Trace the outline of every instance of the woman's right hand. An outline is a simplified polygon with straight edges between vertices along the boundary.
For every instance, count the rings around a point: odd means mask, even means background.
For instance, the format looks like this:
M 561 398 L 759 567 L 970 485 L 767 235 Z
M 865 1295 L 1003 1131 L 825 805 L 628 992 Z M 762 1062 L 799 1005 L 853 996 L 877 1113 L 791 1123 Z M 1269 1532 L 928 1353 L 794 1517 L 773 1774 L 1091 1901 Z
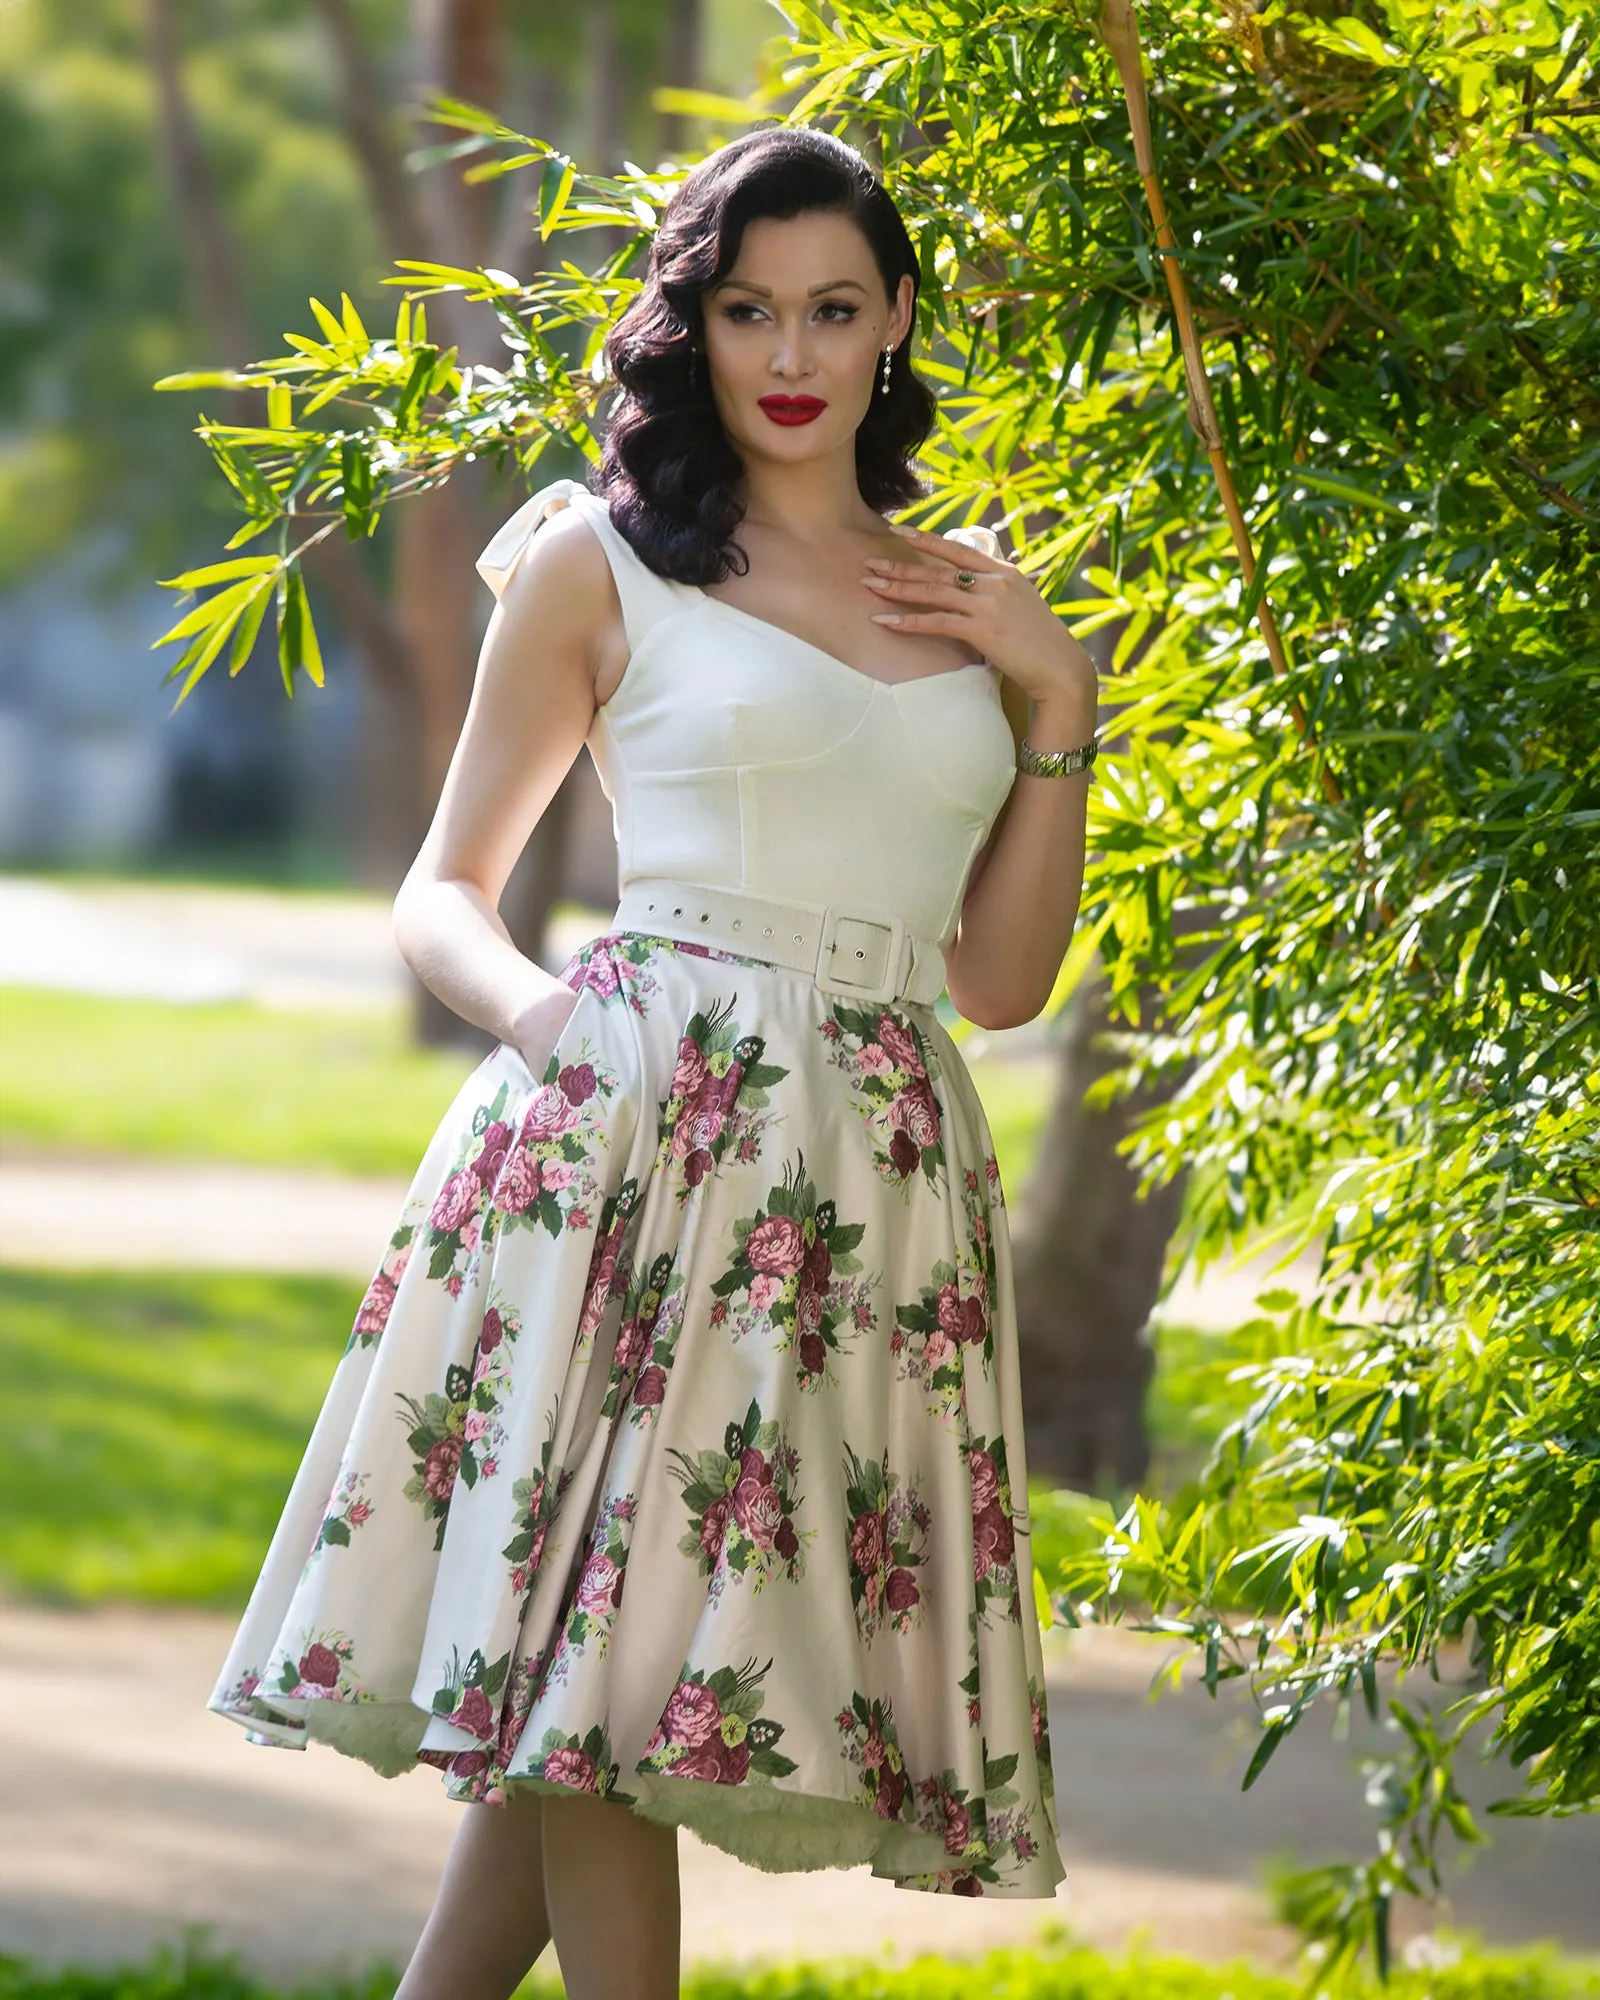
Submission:
M 508 1039 L 522 1057 L 536 1085 L 543 1076 L 551 1055 L 579 999 L 579 993 L 551 975 L 545 975 L 546 985 L 518 1014 Z

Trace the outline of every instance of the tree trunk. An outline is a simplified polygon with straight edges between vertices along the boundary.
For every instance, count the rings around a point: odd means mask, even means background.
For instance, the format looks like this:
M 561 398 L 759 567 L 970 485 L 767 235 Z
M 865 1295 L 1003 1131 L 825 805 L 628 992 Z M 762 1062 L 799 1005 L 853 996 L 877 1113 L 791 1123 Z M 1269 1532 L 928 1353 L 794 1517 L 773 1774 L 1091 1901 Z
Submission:
M 1140 1200 L 1134 1171 L 1116 1150 L 1149 1100 L 1136 1095 L 1101 1110 L 1084 1103 L 1089 1088 L 1118 1065 L 1099 1039 L 1107 1027 L 1102 984 L 1086 977 L 1065 1012 L 1056 1094 L 1035 1165 L 1019 1203 L 1015 1270 L 1030 1469 L 1080 1491 L 1136 1486 L 1146 1474 L 1149 1454 L 1142 1407 L 1154 1360 L 1144 1329 L 1161 1287 L 1166 1249 L 1181 1210 L 1181 1183 L 1167 1184 Z
M 1150 1463 L 1143 1402 L 1155 1362 L 1146 1327 L 1163 1282 L 1166 1252 L 1181 1211 L 1182 1182 L 1162 1186 L 1143 1199 L 1136 1195 L 1137 1176 L 1117 1149 L 1143 1111 L 1171 1091 L 1171 1083 L 1097 1110 L 1084 1101 L 1092 1085 L 1119 1065 L 1101 1040 L 1108 1026 L 1104 986 L 1090 973 L 1063 1014 L 1056 1091 L 1033 1171 L 1019 1198 L 1015 1268 L 1029 1468 L 1083 1492 L 1137 1486 Z M 1102 673 L 1108 677 L 1121 626 L 1102 629 L 1086 642 Z M 1114 710 L 1101 724 L 1102 738 L 1113 735 Z
M 699 88 L 701 69 L 702 0 L 670 0 L 663 76 L 668 87 L 691 89 Z M 679 158 L 689 144 L 691 120 L 674 113 L 663 113 L 661 119 L 661 148 L 666 158 Z

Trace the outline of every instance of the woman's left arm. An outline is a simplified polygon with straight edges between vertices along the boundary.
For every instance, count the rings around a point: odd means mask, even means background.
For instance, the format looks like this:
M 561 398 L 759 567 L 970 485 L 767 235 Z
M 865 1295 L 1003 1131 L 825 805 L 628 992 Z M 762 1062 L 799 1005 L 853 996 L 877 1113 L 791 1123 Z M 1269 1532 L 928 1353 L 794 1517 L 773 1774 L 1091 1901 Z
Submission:
M 1042 778 L 1020 772 L 969 881 L 956 938 L 945 954 L 949 997 L 963 1016 L 988 1029 L 1014 1026 L 1034 1018 L 1046 1004 L 1073 931 L 1081 893 L 1089 773 Z M 1097 677 L 1093 662 L 1020 569 L 933 534 L 900 529 L 914 549 L 935 561 L 905 564 L 869 563 L 871 588 L 907 608 L 878 614 L 878 620 L 908 633 L 937 633 L 959 638 L 989 659 L 1006 677 L 1005 706 L 1015 734 L 1040 752 L 1083 748 L 1096 733 Z M 958 570 L 974 578 L 965 590 L 953 581 Z

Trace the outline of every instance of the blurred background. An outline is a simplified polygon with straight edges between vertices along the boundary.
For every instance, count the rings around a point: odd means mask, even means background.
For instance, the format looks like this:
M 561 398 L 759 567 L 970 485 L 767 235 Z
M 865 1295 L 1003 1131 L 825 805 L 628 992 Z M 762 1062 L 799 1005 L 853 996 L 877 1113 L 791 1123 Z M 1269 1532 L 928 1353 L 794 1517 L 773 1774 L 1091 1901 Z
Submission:
M 0 14 L 0 1358 L 25 1414 L 0 1461 L 0 1739 L 15 1782 L 0 1803 L 0 1949 L 50 1963 L 126 1959 L 198 1922 L 271 1978 L 404 1959 L 456 1820 L 429 1773 L 390 1787 L 337 1759 L 257 1752 L 202 1706 L 361 1292 L 425 1140 L 484 1043 L 418 992 L 391 946 L 388 901 L 414 851 L 460 720 L 490 599 L 471 560 L 522 492 L 479 465 L 353 552 L 340 539 L 314 574 L 328 679 L 287 701 L 265 654 L 234 680 L 213 672 L 176 712 L 151 643 L 175 614 L 157 579 L 214 557 L 237 517 L 193 423 L 228 411 L 228 392 L 152 394 L 157 377 L 278 352 L 314 296 L 384 321 L 399 295 L 382 281 L 405 254 L 530 274 L 543 250 L 515 178 L 470 188 L 410 109 L 436 88 L 484 105 L 599 168 L 669 159 L 705 137 L 694 116 L 660 106 L 662 87 L 740 97 L 764 79 L 785 23 L 764 0 L 412 0 L 4 0 Z M 1050 1640 L 1069 1877 L 1057 1907 L 915 1908 L 860 1873 L 765 1879 L 686 1841 L 686 1955 L 708 1957 L 1036 1941 L 1047 1919 L 1100 1947 L 1142 1938 L 1204 1958 L 1282 1961 L 1294 1942 L 1270 1889 L 1275 1868 L 1356 1849 L 1369 1836 L 1355 1761 L 1372 1743 L 1297 1742 L 1275 1762 L 1269 1804 L 1237 1793 L 1254 1726 L 1242 1702 L 1213 1704 L 1191 1686 L 1151 1711 L 1159 1640 Z M 1064 1017 L 965 1044 L 990 1113 L 1017 1231 L 1037 1555 L 1046 1570 L 1080 1530 L 1081 1494 L 1182 1490 L 1243 1397 L 1230 1369 L 1263 1339 L 1256 1295 L 1304 1281 L 1262 1259 L 1199 1275 L 1181 1269 L 1183 1186 L 1139 1198 L 1115 1147 L 1136 1107 L 1090 1105 L 1100 1013 L 1092 984 Z M 1600 1842 L 1578 1825 L 1516 1825 L 1454 1890 L 1460 1917 L 1494 1937 L 1600 1949 Z M 505 912 L 524 947 L 556 966 L 611 908 L 615 882 L 608 810 L 585 757 L 522 861 Z

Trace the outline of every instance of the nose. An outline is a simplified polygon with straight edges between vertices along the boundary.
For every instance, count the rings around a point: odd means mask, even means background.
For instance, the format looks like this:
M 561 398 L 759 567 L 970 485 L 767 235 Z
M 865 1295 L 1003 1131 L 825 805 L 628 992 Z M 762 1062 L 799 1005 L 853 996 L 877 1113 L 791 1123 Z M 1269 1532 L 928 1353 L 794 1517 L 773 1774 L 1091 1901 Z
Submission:
M 801 380 L 813 372 L 803 315 L 798 321 L 784 318 L 778 322 L 778 335 L 769 362 L 769 371 L 784 381 L 791 382 Z

